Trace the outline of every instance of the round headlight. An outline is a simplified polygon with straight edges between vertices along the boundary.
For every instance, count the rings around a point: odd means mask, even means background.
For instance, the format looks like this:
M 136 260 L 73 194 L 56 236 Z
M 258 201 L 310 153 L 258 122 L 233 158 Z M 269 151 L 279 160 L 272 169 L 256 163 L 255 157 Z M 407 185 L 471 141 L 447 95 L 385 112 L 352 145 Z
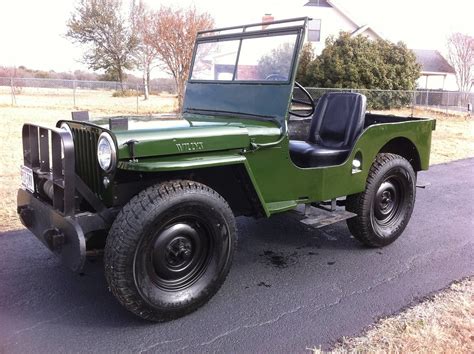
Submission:
M 98 162 L 100 166 L 105 172 L 109 172 L 115 168 L 116 160 L 116 154 L 115 145 L 111 136 L 107 132 L 103 132 L 100 136 L 98 141 L 97 150 L 97 154 Z
M 72 132 L 70 127 L 69 126 L 66 122 L 62 122 L 60 126 L 60 129 L 62 129 L 66 131 L 72 136 Z

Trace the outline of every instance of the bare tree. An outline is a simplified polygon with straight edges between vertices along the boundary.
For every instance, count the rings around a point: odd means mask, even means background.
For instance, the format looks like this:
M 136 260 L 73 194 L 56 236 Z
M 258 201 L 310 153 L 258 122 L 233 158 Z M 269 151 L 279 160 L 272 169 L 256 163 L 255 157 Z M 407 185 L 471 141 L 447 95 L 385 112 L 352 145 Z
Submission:
M 183 102 L 185 86 L 191 63 L 193 47 L 194 41 L 198 31 L 214 27 L 214 21 L 208 13 L 198 13 L 196 9 L 192 7 L 185 9 L 175 9 L 164 6 L 154 13 L 151 29 L 151 35 L 148 39 L 150 44 L 156 49 L 160 59 L 164 65 L 165 70 L 172 75 L 175 80 L 177 90 L 178 102 L 178 108 L 181 112 Z
M 156 65 L 156 61 L 158 56 L 158 52 L 155 47 L 151 43 L 151 39 L 153 35 L 151 28 L 153 14 L 144 3 L 140 0 L 138 4 L 133 4 L 131 21 L 138 39 L 138 43 L 134 55 L 136 59 L 138 68 L 142 71 L 143 76 L 144 96 L 145 101 L 149 98 L 149 90 L 151 71 Z
M 137 39 L 132 26 L 130 26 L 128 19 L 123 8 L 121 0 L 80 0 L 76 8 L 67 23 L 68 30 L 66 36 L 76 42 L 86 46 L 87 49 L 83 57 L 85 63 L 93 70 L 105 70 L 108 75 L 112 75 L 120 82 L 123 91 L 124 70 L 132 68 L 134 64 L 132 54 L 137 45 Z
M 462 104 L 465 104 L 468 94 L 473 86 L 474 76 L 474 37 L 460 33 L 453 33 L 448 39 L 447 45 L 448 49 L 448 58 L 455 71 L 457 84 L 460 91 L 464 93 Z

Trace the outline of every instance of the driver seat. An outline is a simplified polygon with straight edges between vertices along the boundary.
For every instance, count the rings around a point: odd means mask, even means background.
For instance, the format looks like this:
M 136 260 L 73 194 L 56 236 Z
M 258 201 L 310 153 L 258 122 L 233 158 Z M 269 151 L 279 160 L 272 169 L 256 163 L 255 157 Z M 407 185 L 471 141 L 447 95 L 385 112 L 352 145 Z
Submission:
M 290 156 L 295 165 L 305 168 L 335 165 L 343 163 L 348 156 L 357 138 L 363 129 L 366 107 L 366 97 L 360 93 L 337 92 L 324 94 L 319 100 L 312 118 L 309 136 L 306 141 L 289 140 L 289 147 Z

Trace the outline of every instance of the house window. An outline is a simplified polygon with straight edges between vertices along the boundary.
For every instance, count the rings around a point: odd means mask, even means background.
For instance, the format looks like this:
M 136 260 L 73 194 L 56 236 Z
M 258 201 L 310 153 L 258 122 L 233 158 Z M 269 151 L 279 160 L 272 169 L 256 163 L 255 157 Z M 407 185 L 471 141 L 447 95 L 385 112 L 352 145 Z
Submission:
M 321 27 L 321 20 L 319 19 L 314 19 L 309 21 L 308 28 L 308 40 L 312 42 L 318 42 L 320 41 Z

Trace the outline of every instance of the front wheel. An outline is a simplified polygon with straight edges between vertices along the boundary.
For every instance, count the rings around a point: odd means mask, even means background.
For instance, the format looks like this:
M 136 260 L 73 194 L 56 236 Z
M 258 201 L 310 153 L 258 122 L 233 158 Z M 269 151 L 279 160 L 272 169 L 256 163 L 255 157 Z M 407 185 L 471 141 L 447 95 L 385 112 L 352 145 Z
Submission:
M 219 194 L 207 186 L 191 181 L 178 180 L 164 183 L 146 189 L 130 200 L 117 217 L 109 233 L 105 249 L 105 273 L 109 288 L 122 305 L 137 316 L 154 321 L 165 321 L 180 317 L 197 309 L 210 299 L 218 290 L 228 274 L 236 244 L 236 228 L 233 214 L 228 204 Z
M 416 191 L 416 175 L 410 163 L 399 155 L 388 153 L 378 154 L 369 172 L 365 192 L 348 196 L 346 202 L 346 210 L 357 214 L 357 216 L 346 221 L 352 235 L 367 246 L 376 247 L 383 247 L 395 241 L 403 232 L 409 221 L 414 207 Z

